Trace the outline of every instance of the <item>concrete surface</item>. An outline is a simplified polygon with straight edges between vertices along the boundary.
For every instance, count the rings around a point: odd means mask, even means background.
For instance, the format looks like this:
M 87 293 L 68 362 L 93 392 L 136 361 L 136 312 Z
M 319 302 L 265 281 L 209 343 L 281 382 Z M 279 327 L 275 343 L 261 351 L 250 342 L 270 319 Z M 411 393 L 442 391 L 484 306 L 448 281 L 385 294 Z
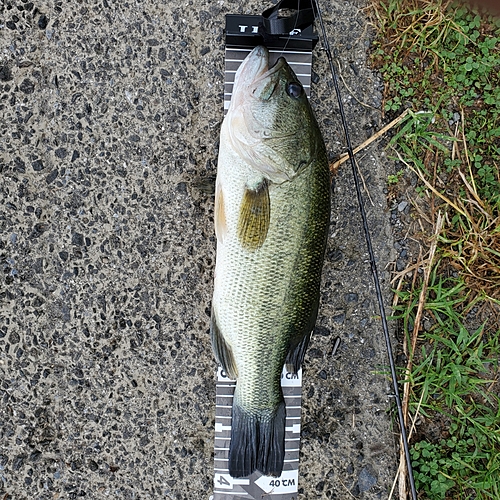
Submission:
M 254 1 L 60 0 L 2 0 L 0 23 L 0 359 L 0 499 L 206 499 L 212 488 L 215 382 L 215 365 L 209 344 L 208 325 L 215 243 L 212 227 L 213 199 L 201 185 L 215 173 L 219 130 L 223 114 L 223 30 L 225 13 L 259 13 L 269 4 Z M 386 498 L 394 475 L 396 450 L 390 414 L 390 386 L 381 372 L 387 361 L 349 166 L 343 168 L 334 182 L 333 221 L 324 272 L 322 303 L 317 326 L 305 363 L 302 445 L 299 498 Z M 366 66 L 370 30 L 362 13 L 363 1 L 322 2 L 332 47 L 338 51 L 342 75 L 351 92 L 342 88 L 355 146 L 380 127 L 380 81 Z M 386 295 L 388 284 L 384 269 L 393 257 L 389 219 L 386 209 L 384 156 L 376 146 L 360 154 L 360 167 L 374 204 L 366 203 Z M 312 88 L 314 105 L 332 157 L 343 151 L 343 141 L 324 53 L 317 47 L 313 67 L 320 81 Z M 339 335 L 343 342 L 332 358 L 333 339 Z

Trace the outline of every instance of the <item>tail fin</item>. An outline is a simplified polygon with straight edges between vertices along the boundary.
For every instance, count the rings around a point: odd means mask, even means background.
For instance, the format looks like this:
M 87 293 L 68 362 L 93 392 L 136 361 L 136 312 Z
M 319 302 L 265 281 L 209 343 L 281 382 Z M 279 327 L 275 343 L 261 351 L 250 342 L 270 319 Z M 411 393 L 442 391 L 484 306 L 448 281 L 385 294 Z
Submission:
M 285 423 L 286 411 L 284 401 L 280 402 L 275 411 L 270 414 L 251 415 L 233 401 L 231 440 L 229 454 L 229 472 L 232 477 L 237 478 L 250 476 L 256 469 L 268 476 L 278 476 L 282 473 L 285 453 Z

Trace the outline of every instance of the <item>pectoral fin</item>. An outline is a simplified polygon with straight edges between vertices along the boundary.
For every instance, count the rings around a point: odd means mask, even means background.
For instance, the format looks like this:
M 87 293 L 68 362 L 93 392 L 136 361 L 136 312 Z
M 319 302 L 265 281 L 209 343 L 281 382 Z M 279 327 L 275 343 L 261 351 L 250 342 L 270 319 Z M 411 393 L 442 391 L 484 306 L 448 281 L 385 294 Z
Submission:
M 265 178 L 255 189 L 246 188 L 241 203 L 237 231 L 239 241 L 243 248 L 252 251 L 259 249 L 263 244 L 266 238 L 268 232 L 270 221 L 270 203 L 268 183 Z
M 222 189 L 218 181 L 216 185 L 215 200 L 214 218 L 215 226 L 215 231 L 217 239 L 222 244 L 227 232 L 227 225 L 225 209 L 224 197 Z
M 212 308 L 210 327 L 210 331 L 212 347 L 215 356 L 217 360 L 230 379 L 236 380 L 238 374 L 234 358 L 231 349 L 224 339 L 216 321 L 216 314 Z

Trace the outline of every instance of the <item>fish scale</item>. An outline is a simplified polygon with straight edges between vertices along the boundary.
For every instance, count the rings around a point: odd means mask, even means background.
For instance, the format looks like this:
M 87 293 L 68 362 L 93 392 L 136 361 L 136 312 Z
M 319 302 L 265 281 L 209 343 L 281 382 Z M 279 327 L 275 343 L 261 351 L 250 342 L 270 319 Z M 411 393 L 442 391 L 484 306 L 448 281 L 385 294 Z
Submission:
M 215 356 L 226 371 L 237 379 L 233 405 L 233 418 L 228 470 L 234 478 L 248 476 L 256 469 L 268 475 L 279 475 L 283 467 L 284 445 L 284 402 L 280 382 L 281 372 L 286 359 L 299 368 L 317 314 L 321 273 L 330 213 L 330 195 L 329 172 L 324 143 L 304 92 L 293 72 L 282 58 L 269 69 L 267 50 L 259 46 L 247 57 L 236 74 L 232 103 L 222 126 L 216 186 L 216 218 L 217 248 L 211 332 Z

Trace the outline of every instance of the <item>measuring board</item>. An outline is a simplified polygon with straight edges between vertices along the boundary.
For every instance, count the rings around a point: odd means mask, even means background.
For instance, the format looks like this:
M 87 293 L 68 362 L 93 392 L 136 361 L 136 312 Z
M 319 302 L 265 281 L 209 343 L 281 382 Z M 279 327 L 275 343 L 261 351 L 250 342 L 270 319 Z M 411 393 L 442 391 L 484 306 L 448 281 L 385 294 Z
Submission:
M 215 429 L 214 492 L 209 500 L 251 500 L 255 499 L 286 500 L 297 500 L 301 410 L 302 378 L 302 369 L 296 374 L 288 372 L 285 367 L 282 372 L 281 383 L 286 405 L 285 442 L 285 453 L 284 468 L 281 476 L 276 478 L 263 475 L 257 471 L 247 478 L 235 479 L 230 476 L 228 470 L 228 458 L 231 430 L 232 403 L 236 382 L 228 378 L 219 366 L 217 374 Z
M 228 469 L 228 459 L 231 431 L 232 403 L 236 382 L 229 379 L 219 366 L 217 374 L 216 398 L 214 479 L 214 491 L 209 500 L 297 500 L 300 436 L 302 381 L 302 369 L 295 375 L 283 368 L 281 383 L 286 405 L 285 442 L 285 455 L 283 473 L 277 478 L 263 475 L 257 471 L 247 478 L 231 478 Z M 228 111 L 233 91 L 235 75 L 241 63 L 257 44 L 262 43 L 258 30 L 261 16 L 236 15 L 226 15 L 226 39 L 224 95 L 224 115 Z M 272 46 L 267 46 L 269 53 L 269 63 L 272 67 L 279 57 L 284 57 L 302 85 L 308 98 L 310 98 L 312 65 L 312 51 L 317 39 L 311 25 L 280 37 L 273 39 Z

